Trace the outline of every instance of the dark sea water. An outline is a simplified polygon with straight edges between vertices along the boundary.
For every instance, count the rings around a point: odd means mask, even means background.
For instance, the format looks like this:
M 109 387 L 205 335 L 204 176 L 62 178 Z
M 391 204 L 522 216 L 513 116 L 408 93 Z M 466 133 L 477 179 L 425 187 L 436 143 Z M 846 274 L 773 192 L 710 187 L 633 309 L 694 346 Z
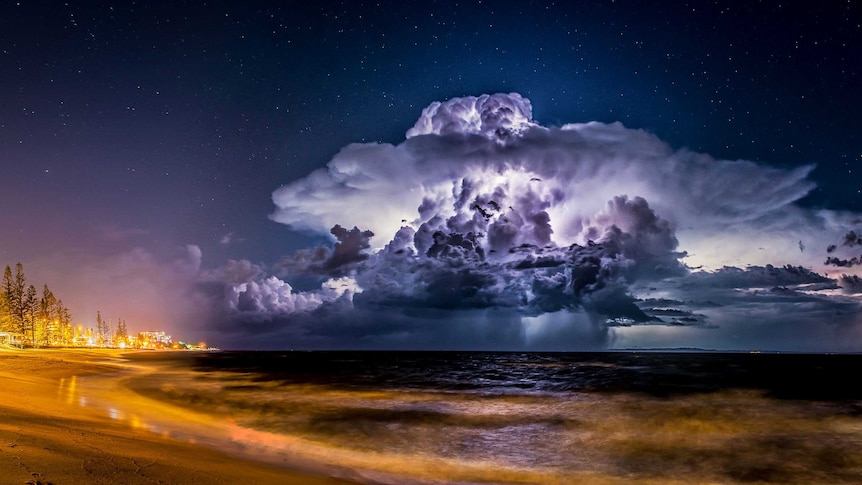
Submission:
M 862 355 L 835 355 L 629 352 L 573 353 L 377 352 L 217 352 L 182 356 L 193 371 L 133 380 L 129 385 L 141 394 L 233 423 L 233 441 L 275 455 L 288 454 L 343 469 L 360 479 L 388 483 L 862 483 Z M 174 357 L 148 356 L 152 360 Z

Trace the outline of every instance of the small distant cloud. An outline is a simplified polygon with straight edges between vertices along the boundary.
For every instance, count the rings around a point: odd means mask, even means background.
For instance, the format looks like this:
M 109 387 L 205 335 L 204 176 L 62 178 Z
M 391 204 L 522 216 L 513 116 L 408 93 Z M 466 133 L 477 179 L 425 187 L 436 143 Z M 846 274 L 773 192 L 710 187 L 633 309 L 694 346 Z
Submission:
M 232 244 L 241 242 L 245 240 L 245 238 L 238 237 L 234 232 L 230 232 L 220 237 L 219 244 L 227 246 Z
M 122 242 L 146 236 L 151 233 L 148 230 L 140 228 L 129 228 L 109 227 L 105 226 L 97 229 L 98 233 L 104 240 L 114 242 Z
M 862 278 L 856 275 L 851 275 L 843 274 L 839 280 L 841 286 L 845 293 L 851 294 L 862 293 Z

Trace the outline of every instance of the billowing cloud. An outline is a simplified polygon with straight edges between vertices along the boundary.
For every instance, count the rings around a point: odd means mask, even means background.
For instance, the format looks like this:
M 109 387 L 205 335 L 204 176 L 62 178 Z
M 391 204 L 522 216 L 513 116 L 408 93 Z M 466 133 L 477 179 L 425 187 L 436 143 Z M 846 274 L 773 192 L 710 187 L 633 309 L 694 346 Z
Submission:
M 531 102 L 516 93 L 485 95 L 474 97 L 455 98 L 445 102 L 435 102 L 424 109 L 418 121 L 406 134 L 407 138 L 429 134 L 441 135 L 450 134 L 462 135 L 466 134 L 482 136 L 486 138 L 504 140 L 513 135 L 519 134 L 529 128 L 537 126 L 532 120 L 532 107 Z
M 847 250 L 859 242 L 848 235 L 858 215 L 795 206 L 815 185 L 807 178 L 814 166 L 784 169 L 742 160 L 720 160 L 686 150 L 675 150 L 652 134 L 615 123 L 591 123 L 544 127 L 533 120 L 530 101 L 515 93 L 456 98 L 428 106 L 400 144 L 371 143 L 346 145 L 327 166 L 275 190 L 273 220 L 300 230 L 333 235 L 333 245 L 300 251 L 281 260 L 275 277 L 248 263 L 232 263 L 207 281 L 226 312 L 219 329 L 245 331 L 244 322 L 256 322 L 261 334 L 288 337 L 298 342 L 350 342 L 363 347 L 445 347 L 454 345 L 481 348 L 592 348 L 624 341 L 634 328 L 675 328 L 701 335 L 730 324 L 713 310 L 718 307 L 757 308 L 756 314 L 817 308 L 817 315 L 852 309 L 855 301 L 834 295 L 840 286 L 822 271 L 828 269 L 818 248 L 835 251 L 827 242 L 842 239 Z M 298 291 L 287 281 L 301 281 L 308 288 Z M 857 323 L 843 317 L 844 327 Z

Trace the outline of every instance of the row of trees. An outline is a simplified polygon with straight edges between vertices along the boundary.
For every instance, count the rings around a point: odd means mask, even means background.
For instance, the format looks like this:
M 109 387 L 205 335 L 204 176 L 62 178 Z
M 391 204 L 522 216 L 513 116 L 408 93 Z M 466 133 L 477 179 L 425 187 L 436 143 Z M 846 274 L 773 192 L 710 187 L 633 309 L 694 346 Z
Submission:
M 10 266 L 6 266 L 0 286 L 0 332 L 9 332 L 21 335 L 24 344 L 37 347 L 48 346 L 80 346 L 123 347 L 132 345 L 125 319 L 118 319 L 115 327 L 112 320 L 103 318 L 100 311 L 97 311 L 95 329 L 73 326 L 70 312 L 45 284 L 40 295 L 33 284 L 27 285 L 22 263 L 17 263 L 14 272 Z
M 22 264 L 17 263 L 13 274 L 11 266 L 6 266 L 0 286 L 0 331 L 19 333 L 34 346 L 54 345 L 55 344 L 68 345 L 73 343 L 74 333 L 71 314 L 60 299 L 56 298 L 45 283 L 40 295 L 34 285 L 27 285 Z
M 96 332 L 94 336 L 94 344 L 101 346 L 117 347 L 130 344 L 129 339 L 128 330 L 124 319 L 118 319 L 116 327 L 112 327 L 111 321 L 103 318 L 100 311 L 97 311 L 96 326 Z

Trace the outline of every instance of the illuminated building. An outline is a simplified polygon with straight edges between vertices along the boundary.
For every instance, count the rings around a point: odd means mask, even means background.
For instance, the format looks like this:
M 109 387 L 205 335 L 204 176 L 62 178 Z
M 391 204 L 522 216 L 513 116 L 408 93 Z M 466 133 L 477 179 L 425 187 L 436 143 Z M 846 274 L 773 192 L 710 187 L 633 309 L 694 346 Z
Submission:
M 171 341 L 171 336 L 162 331 L 148 331 L 144 332 L 139 332 L 138 336 L 138 340 L 141 348 L 161 348 L 170 347 Z

